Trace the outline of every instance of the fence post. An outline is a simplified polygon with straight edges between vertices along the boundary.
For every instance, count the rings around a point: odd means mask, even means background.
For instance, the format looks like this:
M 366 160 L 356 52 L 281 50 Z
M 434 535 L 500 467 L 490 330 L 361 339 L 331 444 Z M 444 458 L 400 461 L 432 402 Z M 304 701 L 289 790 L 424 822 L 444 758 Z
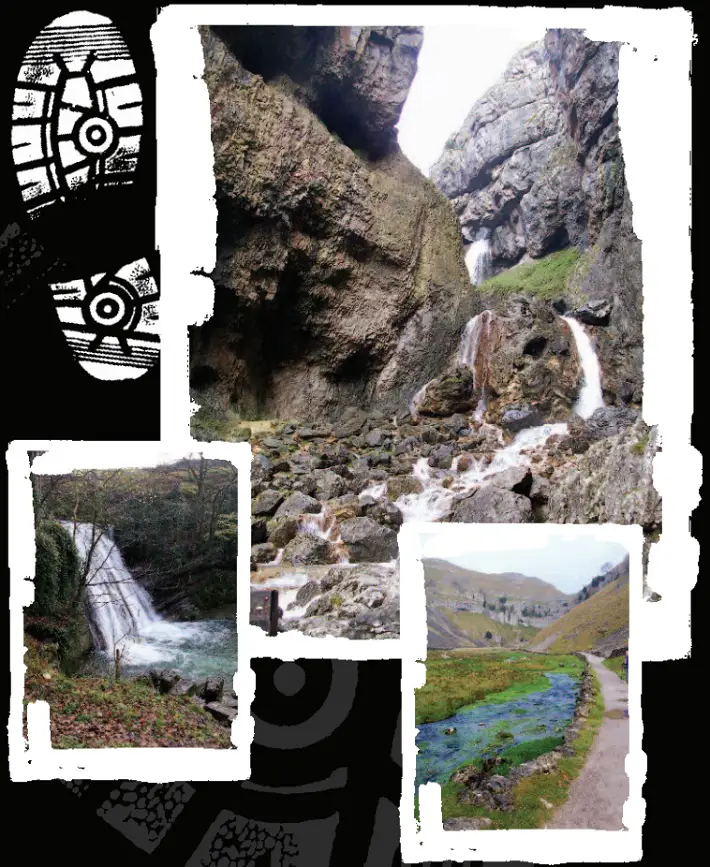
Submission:
M 278 602 L 278 590 L 271 590 L 270 593 L 269 616 L 269 636 L 276 636 L 278 633 L 279 607 Z

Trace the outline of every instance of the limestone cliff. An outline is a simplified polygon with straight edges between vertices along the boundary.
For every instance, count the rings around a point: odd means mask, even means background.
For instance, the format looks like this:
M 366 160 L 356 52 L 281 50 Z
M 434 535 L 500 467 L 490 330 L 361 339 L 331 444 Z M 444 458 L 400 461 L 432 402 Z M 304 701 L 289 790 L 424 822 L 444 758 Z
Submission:
M 234 407 L 245 418 L 268 416 L 319 419 L 338 416 L 348 404 L 392 412 L 405 407 L 419 384 L 440 372 L 475 304 L 463 258 L 459 226 L 447 200 L 398 150 L 394 127 L 414 75 L 422 37 L 420 28 L 224 28 L 202 29 L 206 82 L 210 93 L 218 211 L 218 261 L 213 277 L 216 289 L 214 316 L 191 334 L 191 381 L 199 399 Z
M 603 307 L 605 315 L 585 320 L 594 324 L 596 349 L 602 364 L 602 383 L 606 402 L 640 404 L 642 387 L 642 290 L 640 244 L 633 231 L 631 205 L 626 185 L 617 110 L 619 44 L 591 42 L 578 30 L 550 30 L 543 39 L 514 56 L 501 80 L 476 102 L 458 133 L 452 136 L 432 172 L 432 179 L 452 202 L 467 244 L 487 239 L 490 248 L 489 277 L 570 247 L 583 254 L 559 295 L 576 309 L 590 301 Z M 501 297 L 495 296 L 485 306 L 500 306 Z M 479 290 L 485 294 L 488 287 L 484 281 Z

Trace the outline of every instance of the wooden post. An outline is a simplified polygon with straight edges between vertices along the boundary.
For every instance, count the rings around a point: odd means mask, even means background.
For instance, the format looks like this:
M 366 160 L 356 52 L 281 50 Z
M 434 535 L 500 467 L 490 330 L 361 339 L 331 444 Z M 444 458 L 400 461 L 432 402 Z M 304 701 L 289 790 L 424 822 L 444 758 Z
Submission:
M 271 590 L 270 593 L 269 616 L 269 635 L 274 636 L 278 634 L 279 607 L 278 600 L 278 590 Z
M 121 652 L 119 648 L 115 648 L 115 679 L 118 681 L 121 675 L 121 662 L 120 664 L 121 656 Z

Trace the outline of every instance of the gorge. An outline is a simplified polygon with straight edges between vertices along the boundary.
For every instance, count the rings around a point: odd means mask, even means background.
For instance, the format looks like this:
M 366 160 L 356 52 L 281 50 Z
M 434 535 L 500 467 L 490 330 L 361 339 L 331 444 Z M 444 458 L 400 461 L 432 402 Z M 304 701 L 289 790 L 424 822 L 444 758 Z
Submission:
M 640 245 L 634 234 L 619 131 L 617 103 L 619 44 L 591 42 L 578 30 L 554 30 L 513 57 L 500 81 L 476 101 L 460 129 L 450 138 L 427 179 L 407 160 L 397 144 L 396 123 L 417 69 L 422 28 L 273 28 L 253 26 L 200 28 L 211 111 L 218 219 L 214 314 L 190 334 L 191 389 L 199 410 L 192 419 L 197 439 L 250 439 L 253 447 L 252 583 L 286 589 L 283 627 L 383 638 L 399 632 L 395 617 L 397 530 L 403 521 L 640 523 L 650 545 L 661 533 L 660 501 L 652 486 L 652 462 L 660 441 L 642 420 L 642 291 Z

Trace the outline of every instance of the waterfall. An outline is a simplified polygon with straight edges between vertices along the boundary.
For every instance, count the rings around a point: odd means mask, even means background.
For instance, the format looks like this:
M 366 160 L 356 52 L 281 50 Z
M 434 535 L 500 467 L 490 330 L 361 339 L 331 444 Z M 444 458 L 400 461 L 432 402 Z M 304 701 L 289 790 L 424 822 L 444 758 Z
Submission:
M 423 402 L 426 396 L 427 389 L 433 380 L 431 380 L 416 392 L 410 403 L 409 409 L 412 419 L 416 421 L 419 418 L 418 409 Z
M 89 565 L 86 577 L 86 602 L 95 648 L 112 662 L 116 647 L 120 649 L 122 670 L 125 675 L 135 675 L 153 666 L 176 666 L 183 676 L 197 678 L 213 675 L 232 676 L 237 659 L 237 634 L 233 618 L 187 622 L 173 622 L 166 620 L 155 611 L 148 591 L 137 582 L 125 564 L 120 551 L 108 531 L 99 536 L 101 530 L 87 523 L 60 522 L 73 537 L 80 558 Z
M 109 534 L 91 524 L 62 522 L 63 526 L 73 535 L 77 551 L 85 564 L 90 557 L 86 579 L 86 599 L 90 614 L 90 624 L 95 646 L 112 654 L 116 647 L 123 647 L 126 641 L 141 634 L 152 624 L 162 620 L 153 607 L 149 594 L 133 577 L 124 562 L 119 549 Z
M 487 363 L 490 349 L 491 327 L 494 317 L 493 311 L 486 310 L 469 320 L 463 334 L 459 351 L 458 363 L 471 369 L 473 377 L 473 389 L 480 388 L 482 394 L 474 416 L 478 421 L 482 420 L 486 405 L 484 392 L 487 384 Z
M 320 538 L 330 543 L 337 550 L 340 564 L 349 563 L 349 555 L 340 533 L 340 528 L 336 517 L 325 505 L 321 512 L 316 514 L 308 514 L 300 516 L 298 520 L 298 532 Z
M 598 359 L 588 333 L 582 324 L 575 318 L 571 316 L 564 316 L 563 318 L 569 326 L 575 341 L 583 372 L 583 384 L 574 410 L 581 418 L 586 419 L 590 417 L 596 409 L 604 406 L 601 385 L 601 371 Z
M 484 229 L 478 232 L 478 236 L 470 246 L 466 252 L 465 257 L 465 261 L 470 278 L 474 286 L 480 285 L 490 275 L 491 259 L 490 230 Z

